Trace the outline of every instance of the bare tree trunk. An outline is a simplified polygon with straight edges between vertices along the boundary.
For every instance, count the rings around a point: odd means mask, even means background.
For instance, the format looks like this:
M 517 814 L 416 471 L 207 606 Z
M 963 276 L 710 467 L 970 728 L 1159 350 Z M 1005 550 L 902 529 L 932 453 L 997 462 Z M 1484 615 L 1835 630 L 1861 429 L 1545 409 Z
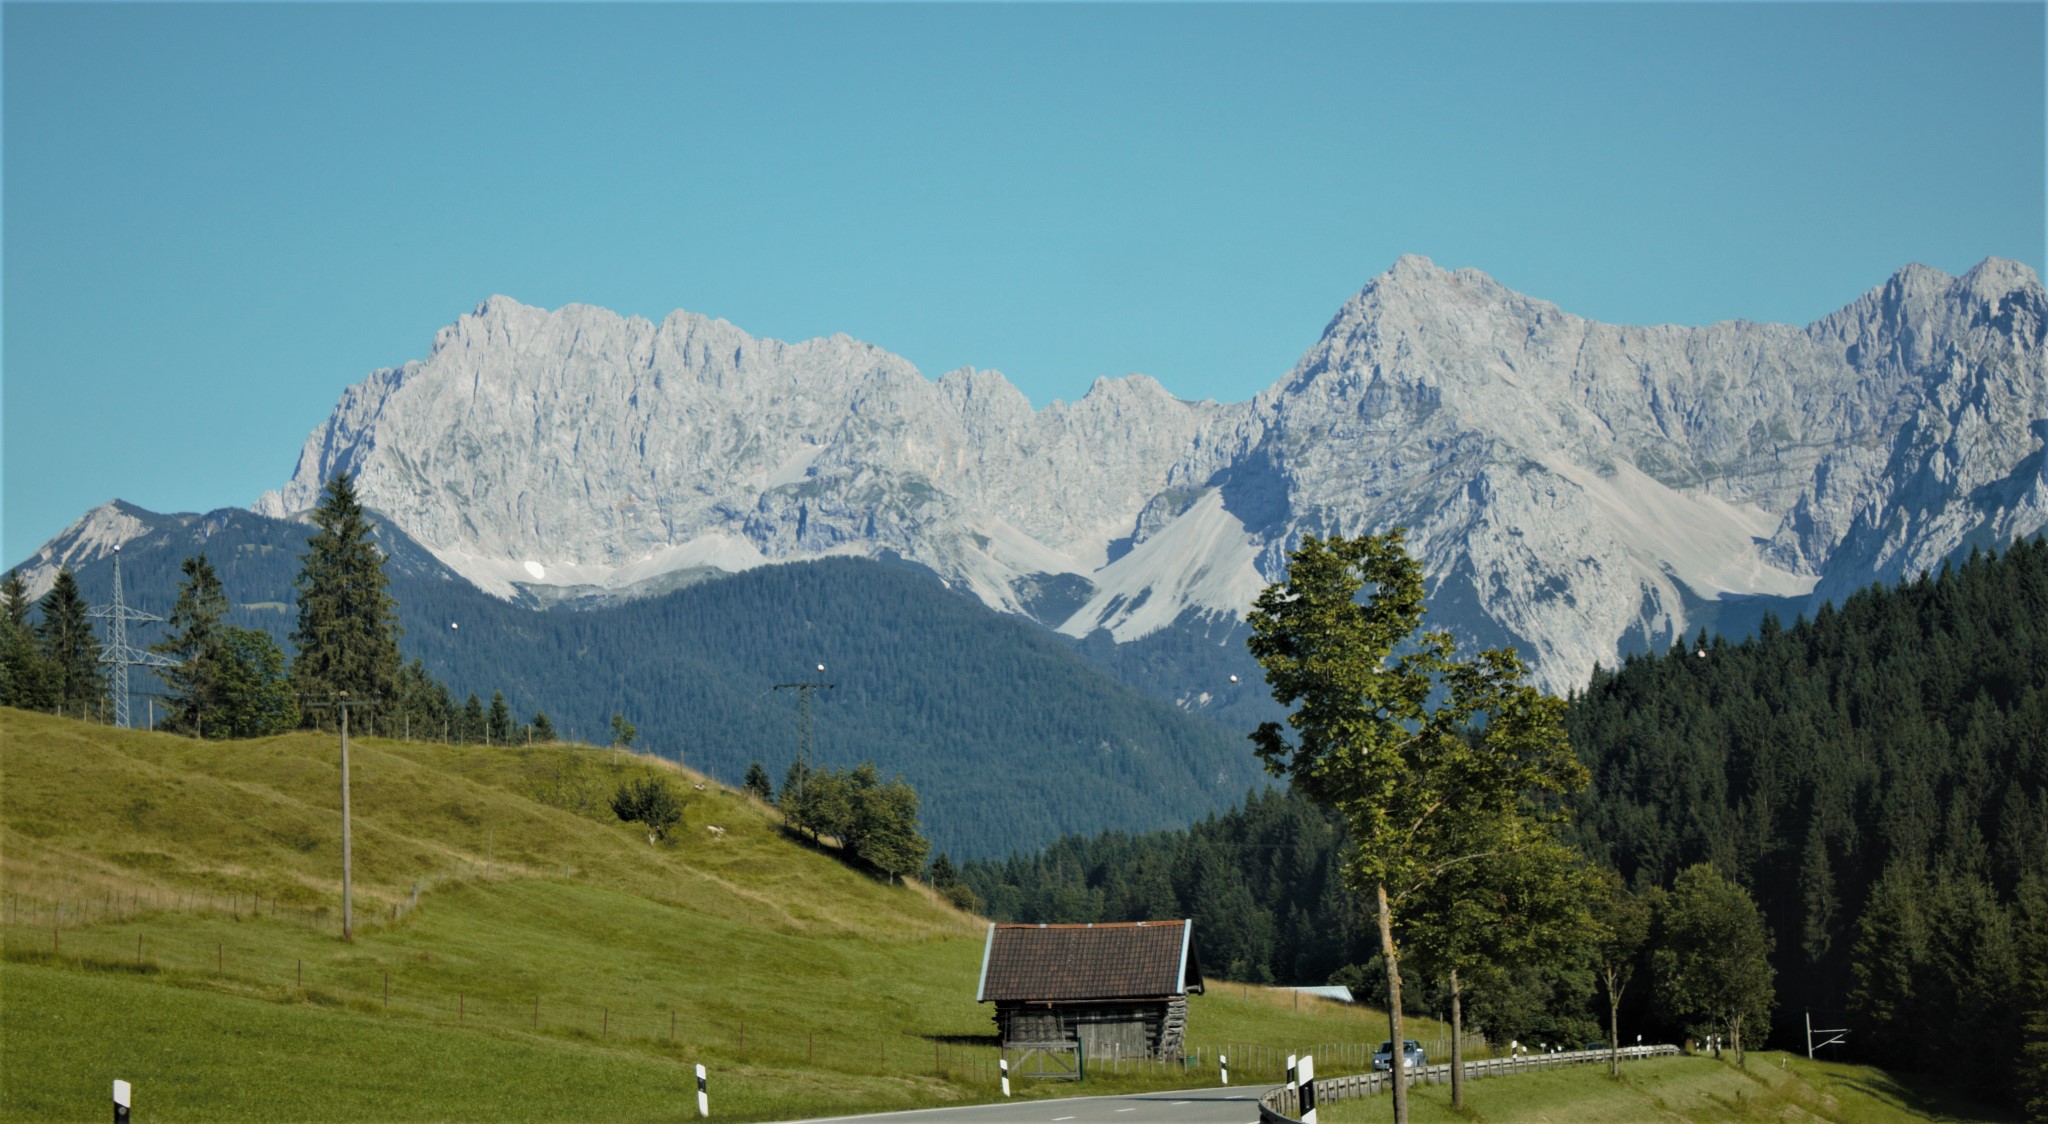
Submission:
M 1737 1068 L 1744 1068 L 1744 1055 L 1742 1041 L 1742 1018 L 1738 1016 L 1729 1021 L 1730 1037 L 1734 1051 Z
M 1610 1005 L 1610 1076 L 1615 1078 L 1619 1077 L 1619 1039 L 1618 1020 L 1619 994 L 1617 986 L 1617 973 L 1611 965 L 1602 969 Z
M 1379 926 L 1383 958 L 1386 965 L 1388 984 L 1390 1039 L 1390 1074 L 1394 1124 L 1409 1124 L 1409 1107 L 1405 1076 L 1405 1046 L 1401 988 L 1397 950 L 1391 933 L 1391 907 L 1385 886 L 1382 882 L 1377 888 Z
M 1451 1100 L 1454 1109 L 1463 1107 L 1464 1065 L 1462 1042 L 1462 996 L 1458 973 L 1454 969 L 1450 974 L 1450 1006 L 1452 1030 L 1451 1049 Z

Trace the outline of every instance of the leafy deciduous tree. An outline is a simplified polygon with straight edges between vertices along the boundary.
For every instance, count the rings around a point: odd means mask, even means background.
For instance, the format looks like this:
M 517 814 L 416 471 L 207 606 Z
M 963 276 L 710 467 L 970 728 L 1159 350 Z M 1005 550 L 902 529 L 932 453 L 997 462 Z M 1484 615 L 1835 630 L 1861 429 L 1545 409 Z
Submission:
M 1597 873 L 1574 851 L 1548 838 L 1541 825 L 1510 824 L 1501 840 L 1504 853 L 1455 866 L 1414 894 L 1409 903 L 1408 943 L 1424 971 L 1447 982 L 1452 1026 L 1451 1049 L 1452 1104 L 1463 1107 L 1463 1045 L 1465 992 L 1468 985 L 1480 985 L 1520 968 L 1567 958 L 1596 933 L 1587 904 L 1597 885 Z
M 1709 864 L 1696 864 L 1679 873 L 1657 916 L 1652 964 L 1664 1002 L 1678 1018 L 1704 1021 L 1727 1031 L 1739 1067 L 1744 1063 L 1744 1027 L 1766 1025 L 1775 1003 L 1774 972 L 1769 960 L 1771 944 L 1762 916 L 1746 890 L 1722 877 Z
M 683 820 L 684 801 L 663 776 L 645 775 L 623 781 L 611 799 L 612 809 L 621 821 L 641 823 L 647 829 L 649 844 L 667 841 L 673 828 Z
M 1408 898 L 1457 868 L 1513 849 L 1517 833 L 1546 795 L 1573 792 L 1585 784 L 1587 773 L 1570 751 L 1561 724 L 1563 703 L 1524 684 L 1524 664 L 1511 649 L 1494 649 L 1460 661 L 1449 633 L 1415 634 L 1424 612 L 1421 567 L 1406 553 L 1399 528 L 1386 534 L 1324 540 L 1310 536 L 1291 554 L 1288 579 L 1263 591 L 1251 616 L 1251 652 L 1263 665 L 1276 702 L 1290 709 L 1291 744 L 1279 723 L 1264 723 L 1252 738 L 1267 766 L 1342 814 L 1354 845 L 1344 873 L 1352 891 L 1374 902 L 1389 985 L 1390 1039 L 1403 1040 L 1396 917 Z M 1396 1050 L 1392 1080 L 1396 1124 L 1406 1124 L 1408 1104 L 1400 1054 Z
M 215 672 L 215 712 L 209 727 L 212 736 L 246 738 L 282 733 L 299 725 L 300 713 L 288 684 L 283 653 L 268 632 L 231 626 L 221 629 Z
M 1631 892 L 1614 871 L 1602 869 L 1589 900 L 1595 926 L 1592 948 L 1595 969 L 1603 986 L 1609 1007 L 1608 1034 L 1610 1050 L 1610 1075 L 1618 1077 L 1621 1036 L 1619 1025 L 1620 1001 L 1647 944 L 1652 913 L 1652 900 L 1648 895 Z

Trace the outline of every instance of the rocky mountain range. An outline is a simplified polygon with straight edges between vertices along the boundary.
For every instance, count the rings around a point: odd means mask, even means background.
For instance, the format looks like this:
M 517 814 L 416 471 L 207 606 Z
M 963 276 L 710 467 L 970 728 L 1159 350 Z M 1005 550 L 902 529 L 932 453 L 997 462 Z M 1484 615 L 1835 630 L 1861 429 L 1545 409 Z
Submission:
M 1029 613 L 1067 635 L 1136 640 L 1190 617 L 1239 615 L 1302 535 L 1405 526 L 1430 575 L 1438 619 L 1477 639 L 1518 643 L 1553 689 L 1580 683 L 1594 663 L 1683 634 L 1717 601 L 1826 594 L 1934 566 L 1957 549 L 2033 531 L 2048 521 L 2043 287 L 2024 265 L 1991 258 L 1960 278 L 1912 265 L 1840 311 L 1806 327 L 1735 322 L 1699 327 L 1602 325 L 1504 288 L 1483 274 L 1404 256 L 1345 305 L 1293 370 L 1249 403 L 1182 402 L 1145 375 L 1099 380 L 1081 400 L 1036 409 L 998 373 L 962 369 L 930 381 L 897 355 L 843 336 L 792 344 L 755 338 L 726 322 L 678 311 L 659 324 L 578 305 L 549 312 L 495 297 L 439 333 L 427 358 L 371 375 L 308 440 L 290 483 L 258 506 L 277 515 L 306 508 L 329 475 L 352 470 L 367 502 L 484 590 L 539 601 L 646 590 L 772 561 L 887 552 L 926 566 L 1000 610 Z
M 495 296 L 439 333 L 426 358 L 371 374 L 307 440 L 290 482 L 255 505 L 272 516 L 302 512 L 336 471 L 355 472 L 362 497 L 447 566 L 492 595 L 536 605 L 634 597 L 763 564 L 849 554 L 907 559 L 1002 611 L 1027 614 L 1073 638 L 1126 645 L 1178 628 L 1225 635 L 1302 535 L 1405 527 L 1430 577 L 1433 620 L 1478 642 L 1518 644 L 1549 688 L 1564 691 L 1627 651 L 1665 644 L 1742 606 L 1799 606 L 2048 524 L 2048 367 L 2043 364 L 2048 295 L 2026 266 L 1993 257 L 1960 277 L 1911 265 L 1839 311 L 1805 327 L 1732 321 L 1700 327 L 1602 325 L 1508 289 L 1476 270 L 1446 270 L 1411 255 L 1345 303 L 1293 370 L 1247 403 L 1183 402 L 1145 375 L 1099 380 L 1081 400 L 1036 409 L 998 373 L 963 369 L 928 380 L 901 357 L 845 336 L 791 343 L 756 338 L 726 322 L 680 311 L 657 323 L 575 304 L 551 312 Z

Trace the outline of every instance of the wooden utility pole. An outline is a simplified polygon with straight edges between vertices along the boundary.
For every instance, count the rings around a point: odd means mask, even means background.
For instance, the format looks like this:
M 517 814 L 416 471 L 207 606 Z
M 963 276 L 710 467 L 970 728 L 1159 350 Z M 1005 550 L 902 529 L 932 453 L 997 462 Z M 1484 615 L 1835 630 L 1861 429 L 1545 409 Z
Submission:
M 326 702 L 306 702 L 302 704 L 311 708 L 332 708 L 339 712 L 342 832 L 342 934 L 345 941 L 353 941 L 352 905 L 352 849 L 351 794 L 349 752 L 349 711 L 357 707 L 375 707 L 375 699 L 351 699 L 346 691 L 339 691 Z

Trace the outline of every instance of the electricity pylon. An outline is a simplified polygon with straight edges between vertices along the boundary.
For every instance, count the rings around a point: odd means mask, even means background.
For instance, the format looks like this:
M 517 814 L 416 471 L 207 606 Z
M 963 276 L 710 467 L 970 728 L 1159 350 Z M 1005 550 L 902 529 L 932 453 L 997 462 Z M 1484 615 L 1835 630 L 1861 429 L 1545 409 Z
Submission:
M 129 666 L 167 668 L 179 666 L 177 662 L 157 654 L 130 646 L 127 635 L 128 622 L 163 622 L 163 617 L 131 608 L 125 604 L 121 575 L 119 546 L 113 552 L 113 604 L 90 610 L 89 616 L 110 621 L 110 640 L 101 653 L 99 662 L 112 666 L 116 725 L 125 729 L 130 725 Z
M 835 684 L 816 681 L 777 684 L 772 689 L 776 691 L 787 689 L 796 690 L 798 697 L 798 741 L 797 754 L 798 802 L 800 807 L 802 794 L 807 785 L 808 771 L 808 759 L 811 737 L 810 696 L 815 690 L 834 689 Z M 824 664 L 816 666 L 819 673 L 825 672 Z

